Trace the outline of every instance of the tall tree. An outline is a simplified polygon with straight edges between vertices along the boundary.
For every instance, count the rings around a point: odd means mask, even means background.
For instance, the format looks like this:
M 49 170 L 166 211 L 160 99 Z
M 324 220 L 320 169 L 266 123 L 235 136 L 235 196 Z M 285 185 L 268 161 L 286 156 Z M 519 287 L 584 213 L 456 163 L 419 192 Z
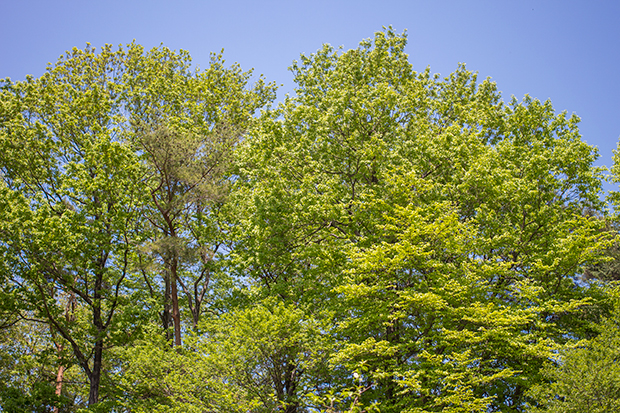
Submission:
M 143 256 L 144 262 L 160 263 L 164 287 L 164 306 L 162 317 L 165 330 L 172 324 L 175 346 L 181 345 L 181 308 L 179 294 L 185 296 L 192 328 L 196 328 L 204 303 L 211 287 L 210 283 L 219 266 L 219 257 L 225 254 L 226 239 L 220 225 L 218 212 L 227 195 L 229 186 L 228 174 L 230 170 L 233 151 L 252 122 L 254 113 L 273 99 L 275 89 L 273 84 L 265 84 L 261 77 L 251 88 L 247 87 L 252 72 L 242 72 L 238 64 L 226 69 L 221 55 L 212 55 L 210 66 L 205 71 L 190 71 L 190 56 L 185 52 L 176 53 L 164 48 L 150 51 L 144 63 L 135 67 L 128 82 L 127 98 L 132 120 L 132 142 L 148 172 L 145 183 L 151 197 L 147 214 L 152 229 L 149 252 Z
M 34 320 L 48 324 L 54 335 L 66 343 L 89 382 L 88 405 L 99 403 L 106 349 L 125 342 L 140 326 L 142 314 L 149 307 L 138 288 L 142 277 L 155 292 L 151 276 L 139 262 L 147 243 L 152 240 L 153 228 L 174 239 L 161 247 L 169 293 L 162 301 L 172 300 L 176 341 L 180 343 L 180 306 L 173 290 L 181 278 L 181 264 L 194 285 L 181 284 L 189 299 L 189 307 L 196 320 L 207 289 L 215 241 L 210 237 L 212 202 L 219 201 L 211 187 L 217 187 L 232 146 L 255 109 L 272 97 L 274 88 L 258 81 L 254 93 L 244 91 L 250 74 L 241 72 L 237 66 L 226 70 L 220 57 L 214 58 L 212 67 L 203 72 L 189 70 L 189 55 L 185 52 L 176 53 L 163 47 L 146 53 L 140 45 L 132 44 L 114 51 L 107 45 L 98 53 L 93 47 L 68 52 L 40 78 L 18 82 L 3 79 L 0 90 L 0 167 L 3 182 L 0 192 L 0 209 L 5 217 L 0 227 L 3 275 L 20 294 Z M 201 264 L 176 262 L 183 250 L 195 250 L 194 255 L 202 259 Z M 65 317 L 66 297 L 73 297 L 81 318 Z M 174 236 L 194 237 L 179 249 Z M 160 219 L 152 218 L 157 210 Z M 143 216 L 152 217 L 148 224 Z
M 143 173 L 131 148 L 117 140 L 124 127 L 120 113 L 119 89 L 121 84 L 123 51 L 113 52 L 106 46 L 99 55 L 89 47 L 84 50 L 73 49 L 64 56 L 40 78 L 14 83 L 5 78 L 2 87 L 1 166 L 5 185 L 2 189 L 2 212 L 7 219 L 2 222 L 3 259 L 9 263 L 14 283 L 22 288 L 23 297 L 30 305 L 36 319 L 44 322 L 71 347 L 73 355 L 87 377 L 90 384 L 88 404 L 98 403 L 104 350 L 109 343 L 109 330 L 120 327 L 115 316 L 129 300 L 124 283 L 130 275 L 130 261 L 139 239 L 137 218 L 141 203 L 141 193 L 137 185 Z M 78 305 L 89 314 L 89 323 L 74 323 L 65 316 L 65 295 L 74 295 Z
M 244 209 L 236 252 L 242 268 L 279 298 L 335 319 L 332 335 L 339 340 L 333 360 L 335 371 L 348 371 L 340 385 L 344 390 L 360 383 L 351 374 L 365 371 L 362 396 L 347 396 L 344 403 L 378 403 L 381 411 L 464 409 L 518 410 L 524 403 L 526 389 L 539 380 L 538 370 L 548 355 L 546 345 L 563 345 L 569 333 L 580 337 L 588 327 L 581 320 L 590 292 L 574 281 L 585 263 L 592 261 L 603 244 L 600 221 L 592 216 L 604 206 L 599 200 L 602 174 L 592 164 L 598 153 L 579 138 L 578 118 L 555 113 L 551 104 L 527 98 L 505 104 L 492 81 L 478 82 L 475 74 L 462 67 L 445 79 L 423 72 L 414 72 L 404 51 L 407 38 L 388 29 L 346 53 L 327 46 L 293 65 L 297 91 L 266 117 L 243 149 L 245 163 L 240 172 L 236 204 Z

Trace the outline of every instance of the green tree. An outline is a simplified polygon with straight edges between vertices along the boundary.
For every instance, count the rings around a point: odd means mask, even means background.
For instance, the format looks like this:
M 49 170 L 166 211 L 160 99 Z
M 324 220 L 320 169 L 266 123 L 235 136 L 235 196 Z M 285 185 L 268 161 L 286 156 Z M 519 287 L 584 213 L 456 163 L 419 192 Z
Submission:
M 537 370 L 562 342 L 556 323 L 549 320 L 549 315 L 579 316 L 590 301 L 586 296 L 561 299 L 549 297 L 540 285 L 532 280 L 521 279 L 505 287 L 499 296 L 493 277 L 511 275 L 512 269 L 503 263 L 492 262 L 474 254 L 480 233 L 476 221 L 460 222 L 457 209 L 448 202 L 419 203 L 419 194 L 432 193 L 434 188 L 417 178 L 398 176 L 386 189 L 390 201 L 380 200 L 377 208 L 383 215 L 382 231 L 386 240 L 369 247 L 354 247 L 350 255 L 352 262 L 344 283 L 336 289 L 341 295 L 340 306 L 353 314 L 341 322 L 337 330 L 343 341 L 341 349 L 332 359 L 332 364 L 345 366 L 351 371 L 364 371 L 365 385 L 368 389 L 357 403 L 368 407 L 381 400 L 380 411 L 486 411 L 490 408 L 517 412 L 522 408 L 523 398 L 518 404 L 509 399 L 520 387 L 522 392 L 541 379 Z M 415 195 L 410 192 L 411 186 L 417 189 Z M 572 333 L 580 331 L 573 326 Z
M 106 350 L 140 337 L 142 325 L 150 317 L 153 299 L 164 303 L 164 321 L 174 318 L 175 340 L 180 345 L 180 308 L 176 287 L 179 282 L 187 296 L 192 319 L 195 324 L 210 288 L 209 278 L 217 269 L 214 256 L 221 242 L 213 213 L 225 192 L 224 173 L 232 149 L 257 108 L 273 97 L 273 86 L 258 81 L 253 92 L 245 91 L 249 76 L 238 68 L 224 69 L 221 56 L 214 57 L 211 67 L 205 71 L 190 71 L 188 52 L 175 52 L 163 47 L 147 52 L 136 43 L 115 51 L 107 45 L 98 52 L 91 47 L 69 51 L 40 78 L 15 83 L 5 78 L 0 86 L 0 168 L 3 183 L 0 189 L 0 210 L 5 218 L 0 226 L 3 279 L 10 281 L 5 293 L 23 302 L 22 314 L 30 314 L 28 319 L 47 324 L 60 352 L 71 348 L 72 361 L 80 366 L 89 383 L 88 406 L 101 402 L 100 389 L 114 361 L 106 358 Z M 163 261 L 165 286 L 162 294 L 144 259 L 149 248 Z M 158 249 L 151 246 L 165 237 Z
M 620 407 L 620 366 L 618 361 L 620 354 L 620 329 L 616 320 L 609 320 L 600 326 L 600 334 L 591 340 L 578 343 L 575 347 L 565 350 L 554 358 L 555 362 L 548 363 L 543 370 L 543 375 L 550 382 L 536 386 L 532 391 L 536 407 L 531 407 L 529 411 L 534 412 L 575 413 L 581 412 L 598 413 L 618 411 Z
M 202 350 L 195 335 L 188 333 L 181 347 L 170 348 L 169 341 L 159 333 L 159 327 L 154 325 L 148 329 L 152 334 L 146 334 L 131 347 L 117 348 L 116 354 L 123 368 L 118 371 L 116 380 L 118 393 L 116 400 L 107 407 L 111 410 L 138 412 L 242 412 L 249 410 L 243 407 L 245 399 L 244 394 L 234 387 L 226 384 L 218 379 L 222 376 L 208 360 L 209 355 Z
M 595 261 L 600 248 L 608 244 L 594 213 L 600 210 L 601 172 L 592 166 L 597 151 L 579 138 L 578 118 L 555 113 L 551 104 L 529 98 L 504 104 L 493 81 L 478 82 L 475 74 L 462 67 L 446 78 L 414 72 L 404 51 L 407 38 L 388 29 L 344 53 L 328 46 L 292 65 L 297 93 L 265 116 L 244 147 L 234 203 L 242 209 L 235 252 L 239 268 L 263 286 L 265 293 L 295 304 L 333 323 L 329 334 L 337 340 L 331 367 L 340 373 L 331 387 L 363 390 L 363 395 L 347 390 L 341 410 L 375 408 L 384 411 L 492 410 L 519 411 L 525 403 L 525 391 L 540 380 L 539 369 L 553 349 L 564 344 L 569 336 L 582 336 L 588 332 L 588 305 L 598 305 L 593 291 L 575 282 L 584 264 Z M 360 388 L 354 372 L 364 379 Z
M 613 190 L 607 194 L 607 201 L 613 210 L 600 218 L 605 222 L 604 230 L 612 236 L 616 236 L 614 242 L 602 251 L 603 255 L 603 259 L 599 262 L 595 263 L 587 268 L 584 274 L 587 279 L 592 279 L 607 282 L 620 280 L 620 246 L 617 238 L 620 221 L 618 213 L 620 205 L 620 192 Z M 617 185 L 620 181 L 620 155 L 618 150 L 613 150 L 613 164 L 610 170 L 611 174 L 607 176 L 609 182 Z
M 280 303 L 271 298 L 247 307 L 231 308 L 226 314 L 205 316 L 201 321 L 197 332 L 187 333 L 182 346 L 171 349 L 163 337 L 154 334 L 146 335 L 133 346 L 118 349 L 118 358 L 124 361 L 119 375 L 119 406 L 135 412 L 206 411 L 238 413 L 245 412 L 299 412 L 321 405 L 307 395 L 326 383 L 309 381 L 309 377 L 325 376 L 306 373 L 327 368 L 326 338 L 321 334 L 321 325 L 293 306 Z
M 50 332 L 45 324 L 35 324 L 21 320 L 10 327 L 3 328 L 0 340 L 0 407 L 3 411 L 12 412 L 31 412 L 35 411 L 48 412 L 54 407 L 69 408 L 76 393 L 76 386 L 63 386 L 61 395 L 56 391 L 57 363 L 59 354 L 51 343 Z M 71 371 L 65 377 L 70 377 Z
M 218 273 L 220 257 L 225 254 L 226 238 L 221 228 L 218 212 L 227 195 L 229 184 L 227 177 L 235 148 L 253 119 L 254 112 L 273 99 L 275 88 L 273 84 L 266 85 L 261 77 L 251 89 L 247 88 L 251 72 L 242 72 L 238 64 L 226 69 L 221 55 L 212 55 L 210 66 L 204 71 L 190 71 L 190 56 L 185 52 L 176 53 L 164 48 L 150 51 L 145 59 L 133 65 L 129 73 L 127 100 L 131 116 L 131 141 L 148 171 L 145 181 L 150 198 L 149 206 L 145 211 L 151 227 L 149 246 L 144 249 L 143 260 L 160 267 L 164 286 L 162 319 L 165 330 L 173 324 L 175 345 L 181 345 L 181 309 L 178 289 L 185 296 L 192 327 L 196 328 L 211 285 L 212 277 Z
M 271 297 L 244 308 L 236 309 L 217 318 L 206 319 L 203 325 L 203 333 L 200 342 L 203 352 L 206 356 L 204 362 L 210 364 L 220 378 L 221 382 L 245 395 L 245 406 L 239 405 L 240 410 L 247 411 L 248 406 L 253 406 L 252 412 L 269 412 L 278 411 L 289 413 L 306 411 L 310 407 L 316 407 L 309 395 L 317 388 L 326 385 L 325 381 L 315 379 L 325 377 L 322 373 L 327 367 L 329 339 L 322 334 L 324 326 L 301 309 L 293 305 L 287 305 Z
M 83 51 L 75 49 L 62 58 L 40 78 L 14 83 L 5 78 L 2 87 L 1 166 L 5 185 L 2 189 L 0 209 L 6 218 L 1 224 L 3 258 L 13 277 L 12 282 L 21 287 L 22 297 L 35 314 L 34 318 L 46 323 L 72 350 L 73 355 L 90 382 L 89 404 L 98 403 L 104 349 L 109 343 L 108 333 L 114 329 L 121 329 L 115 316 L 129 298 L 125 292 L 125 281 L 130 275 L 130 260 L 139 241 L 137 221 L 141 200 L 138 184 L 142 171 L 131 148 L 117 140 L 124 127 L 119 121 L 120 106 L 117 96 L 121 73 L 115 72 L 123 52 L 112 52 L 106 47 L 99 56 L 90 48 Z M 80 309 L 88 319 L 83 322 L 73 322 L 65 317 L 65 301 L 67 296 L 74 296 Z
M 580 139 L 577 117 L 555 112 L 551 104 L 527 97 L 504 103 L 493 81 L 481 81 L 462 65 L 447 78 L 414 71 L 405 53 L 406 37 L 387 28 L 349 52 L 326 47 L 292 65 L 297 88 L 294 96 L 255 118 L 255 112 L 274 99 L 274 86 L 260 80 L 250 87 L 250 75 L 235 65 L 225 69 L 221 55 L 214 55 L 208 69 L 191 71 L 189 54 L 160 47 L 147 52 L 139 46 L 73 49 L 39 79 L 0 82 L 0 299 L 0 327 L 20 343 L 0 342 L 0 372 L 2 409 L 49 409 L 70 394 L 76 407 L 125 411 L 240 411 L 417 412 L 523 411 L 535 387 L 552 381 L 550 397 L 563 394 L 566 375 L 543 365 L 561 353 L 569 360 L 597 359 L 593 351 L 571 353 L 573 342 L 596 335 L 595 322 L 610 314 L 609 291 L 602 283 L 583 281 L 584 268 L 596 268 L 604 251 L 613 249 L 614 233 L 605 229 L 600 170 L 592 166 L 598 152 Z M 23 341 L 23 332 L 36 326 L 36 346 Z M 596 391 L 612 392 L 614 382 L 597 381 Z M 604 335 L 590 347 L 603 346 Z M 580 360 L 574 368 L 586 372 Z

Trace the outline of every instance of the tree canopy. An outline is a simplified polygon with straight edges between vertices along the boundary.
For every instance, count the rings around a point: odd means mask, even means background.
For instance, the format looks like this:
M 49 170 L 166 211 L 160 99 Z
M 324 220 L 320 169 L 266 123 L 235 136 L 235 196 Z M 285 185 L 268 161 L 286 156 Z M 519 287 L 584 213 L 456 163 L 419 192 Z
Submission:
M 326 46 L 292 64 L 296 91 L 274 106 L 275 86 L 214 55 L 207 70 L 191 70 L 189 53 L 161 47 L 148 51 L 133 43 L 124 48 L 72 49 L 41 77 L 20 82 L 4 79 L 0 86 L 0 183 L 1 327 L 7 340 L 0 342 L 0 407 L 8 411 L 61 411 L 332 412 L 534 412 L 565 396 L 565 374 L 590 374 L 581 361 L 598 355 L 570 350 L 589 339 L 596 350 L 607 339 L 600 326 L 614 313 L 616 223 L 602 192 L 604 169 L 593 165 L 599 153 L 580 138 L 577 119 L 529 96 L 504 102 L 495 83 L 461 66 L 447 77 L 413 69 L 405 52 L 407 36 L 387 28 L 350 51 Z M 616 364 L 612 347 L 601 346 L 601 362 Z M 620 385 L 611 375 L 608 388 Z M 617 204 L 615 192 L 607 200 Z

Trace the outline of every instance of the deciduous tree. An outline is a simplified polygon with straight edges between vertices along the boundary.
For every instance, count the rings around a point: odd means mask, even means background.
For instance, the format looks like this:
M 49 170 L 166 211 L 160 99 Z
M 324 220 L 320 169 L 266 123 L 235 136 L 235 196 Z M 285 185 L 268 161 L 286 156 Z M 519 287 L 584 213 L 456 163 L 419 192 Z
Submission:
M 562 346 L 569 336 L 581 336 L 588 331 L 586 306 L 594 304 L 590 290 L 575 281 L 586 263 L 594 261 L 600 247 L 607 245 L 595 212 L 600 211 L 601 171 L 592 166 L 598 152 L 580 139 L 577 117 L 556 114 L 550 102 L 540 102 L 529 97 L 504 103 L 493 81 L 478 82 L 476 75 L 463 66 L 445 79 L 413 70 L 404 51 L 407 38 L 388 29 L 345 53 L 327 46 L 294 64 L 296 95 L 285 100 L 276 110 L 265 116 L 243 150 L 245 163 L 241 169 L 236 202 L 243 210 L 236 253 L 241 267 L 271 294 L 333 319 L 335 328 L 329 333 L 341 343 L 332 360 L 334 371 L 349 371 L 340 384 L 343 389 L 354 388 L 353 371 L 363 376 L 363 396 L 348 399 L 350 409 L 377 407 L 381 411 L 425 411 L 518 410 L 524 405 L 526 389 L 541 380 L 538 371 L 554 347 Z
M 194 324 L 201 310 L 218 244 L 213 213 L 222 184 L 224 167 L 234 145 L 257 108 L 271 98 L 274 88 L 258 81 L 254 92 L 245 92 L 249 76 L 236 66 L 226 70 L 220 57 L 215 57 L 208 71 L 189 71 L 189 55 L 162 47 L 148 52 L 134 43 L 115 51 L 107 45 L 99 52 L 91 47 L 69 51 L 41 77 L 16 83 L 4 78 L 0 90 L 0 167 L 3 182 L 0 191 L 0 210 L 5 218 L 0 225 L 3 279 L 10 280 L 8 294 L 19 294 L 30 319 L 46 323 L 62 345 L 70 348 L 75 362 L 80 365 L 89 382 L 88 405 L 100 402 L 100 384 L 105 371 L 105 350 L 128 340 L 140 327 L 150 306 L 140 288 L 142 278 L 158 300 L 158 289 L 139 261 L 149 242 L 163 238 L 152 235 L 161 229 L 165 239 L 159 249 L 165 269 L 166 296 L 161 299 L 174 317 L 175 341 L 180 344 L 180 307 L 175 288 L 180 282 L 187 297 Z M 69 297 L 77 317 L 67 317 L 66 304 Z M 190 249 L 194 258 L 181 262 L 178 257 Z
M 533 388 L 531 392 L 536 402 L 528 411 L 535 412 L 573 413 L 582 412 L 600 413 L 617 411 L 620 407 L 620 366 L 618 362 L 620 343 L 619 327 L 616 319 L 609 319 L 600 325 L 600 334 L 591 340 L 584 340 L 572 348 L 568 348 L 555 356 L 544 368 L 542 372 L 544 376 L 548 381 Z

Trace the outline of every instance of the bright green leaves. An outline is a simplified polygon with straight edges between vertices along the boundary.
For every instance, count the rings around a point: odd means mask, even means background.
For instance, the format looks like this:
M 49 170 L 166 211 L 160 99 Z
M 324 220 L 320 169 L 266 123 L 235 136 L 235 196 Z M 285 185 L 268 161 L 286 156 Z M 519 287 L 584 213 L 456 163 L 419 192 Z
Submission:
M 116 357 L 122 361 L 123 369 L 116 378 L 118 398 L 110 401 L 115 407 L 137 412 L 202 412 L 206 411 L 233 412 L 246 411 L 247 407 L 244 403 L 243 394 L 234 389 L 230 390 L 218 378 L 221 372 L 207 359 L 208 355 L 198 345 L 195 338 L 190 337 L 183 351 L 173 350 L 162 337 L 157 328 L 151 328 L 149 333 L 132 347 L 115 350 Z
M 266 287 L 262 294 L 278 296 L 335 323 L 332 333 L 337 351 L 330 360 L 335 371 L 341 372 L 330 391 L 316 397 L 332 398 L 344 410 L 377 408 L 381 411 L 476 411 L 490 409 L 521 409 L 527 388 L 541 380 L 538 372 L 545 359 L 570 338 L 588 333 L 586 319 L 598 311 L 597 292 L 576 282 L 584 265 L 596 261 L 599 249 L 610 243 L 600 221 L 593 217 L 600 209 L 601 172 L 592 166 L 598 152 L 580 139 L 576 118 L 556 115 L 550 103 L 530 99 L 505 105 L 491 80 L 481 82 L 462 65 L 445 79 L 413 71 L 403 50 L 407 39 L 388 29 L 351 51 L 336 51 L 328 46 L 292 65 L 298 86 L 296 94 L 264 117 L 240 151 L 240 176 L 234 191 L 235 202 L 242 210 L 235 255 L 240 269 Z M 361 382 L 351 379 L 354 372 L 364 375 Z
M 248 411 L 269 412 L 279 409 L 287 410 L 300 409 L 315 405 L 307 395 L 326 383 L 319 381 L 310 381 L 310 377 L 322 377 L 318 372 L 326 368 L 326 338 L 321 333 L 321 325 L 298 308 L 268 299 L 251 307 L 232 310 L 228 313 L 203 319 L 200 328 L 200 335 L 187 335 L 183 347 L 174 351 L 153 333 L 135 347 L 117 352 L 126 365 L 120 378 L 121 405 L 134 411 L 193 411 L 244 412 Z
M 521 411 L 529 400 L 528 390 L 545 381 L 540 368 L 575 341 L 593 335 L 593 324 L 610 311 L 605 289 L 582 278 L 584 266 L 596 264 L 614 240 L 601 219 L 601 171 L 592 165 L 598 153 L 579 138 L 578 118 L 555 113 L 551 103 L 528 98 L 504 104 L 494 82 L 481 81 L 463 65 L 443 80 L 429 71 L 414 72 L 405 52 L 406 38 L 389 28 L 349 52 L 326 47 L 292 65 L 297 94 L 255 118 L 256 112 L 274 99 L 274 86 L 260 79 L 250 87 L 250 72 L 225 66 L 221 55 L 214 55 L 207 70 L 192 70 L 189 54 L 162 47 L 147 51 L 134 43 L 118 50 L 73 49 L 41 78 L 0 85 L 0 213 L 2 301 L 24 305 L 1 308 L 8 323 L 15 320 L 17 310 L 46 322 L 52 335 L 47 343 L 60 369 L 78 363 L 90 383 L 89 404 L 96 404 L 101 385 L 119 400 L 98 407 L 145 411 L 339 411 L 424 412 Z M 105 382 L 105 368 L 120 374 Z
M 566 324 L 549 319 L 549 315 L 567 318 L 583 315 L 581 310 L 592 303 L 589 298 L 548 298 L 549 292 L 535 281 L 508 281 L 500 284 L 497 280 L 512 280 L 512 264 L 488 259 L 474 253 L 480 236 L 476 220 L 460 221 L 456 208 L 445 202 L 422 204 L 404 196 L 399 204 L 377 201 L 383 217 L 381 240 L 369 246 L 363 242 L 353 246 L 350 254 L 351 262 L 344 280 L 335 290 L 339 295 L 338 310 L 342 315 L 336 331 L 342 342 L 337 353 L 330 358 L 331 363 L 351 371 L 365 371 L 367 389 L 357 402 L 359 406 L 373 406 L 377 399 L 383 400 L 381 411 L 481 411 L 490 406 L 515 407 L 514 389 L 527 388 L 541 379 L 537 372 L 542 364 L 562 343 Z M 387 194 L 399 189 L 423 188 L 424 184 L 409 177 L 399 176 L 383 187 Z M 573 249 L 584 251 L 597 242 L 594 234 L 587 241 L 567 240 Z M 539 271 L 562 271 L 561 263 L 556 263 L 552 266 Z M 578 333 L 578 325 L 573 325 L 572 334 Z M 434 192 L 427 184 L 426 191 Z
M 417 411 L 433 405 L 451 411 L 470 410 L 484 405 L 489 401 L 472 393 L 475 383 L 491 383 L 474 366 L 481 361 L 467 348 L 473 345 L 474 336 L 461 329 L 468 316 L 473 319 L 476 313 L 474 304 L 480 280 L 474 272 L 477 266 L 468 260 L 467 245 L 471 246 L 474 233 L 471 227 L 458 221 L 458 216 L 448 203 L 418 206 L 412 203 L 388 204 L 381 202 L 384 224 L 381 225 L 383 241 L 368 247 L 354 247 L 351 255 L 352 263 L 343 284 L 335 289 L 340 295 L 342 310 L 350 314 L 339 322 L 338 334 L 345 338 L 341 349 L 331 358 L 331 362 L 350 371 L 365 371 L 367 389 L 357 402 L 361 406 L 372 405 L 376 399 L 382 400 L 380 411 Z M 410 178 L 396 177 L 394 187 L 408 188 L 425 186 Z
M 616 184 L 620 183 L 620 143 L 619 141 L 617 149 L 613 151 L 613 163 L 611 169 L 611 175 L 609 179 L 612 183 Z M 608 199 L 617 211 L 620 207 L 620 192 L 616 190 L 612 191 L 608 194 Z
M 130 55 L 129 68 L 125 82 L 127 89 L 124 97 L 128 103 L 132 121 L 136 122 L 141 126 L 152 125 L 163 122 L 174 131 L 183 134 L 197 134 L 203 136 L 215 135 L 221 126 L 234 127 L 237 134 L 243 133 L 251 123 L 254 112 L 275 99 L 275 84 L 265 84 L 263 77 L 256 80 L 252 88 L 248 88 L 250 80 L 251 72 L 243 72 L 237 64 L 226 68 L 221 54 L 212 56 L 209 66 L 203 70 L 191 70 L 189 54 L 185 51 L 176 52 L 164 47 L 146 52 L 144 58 L 140 49 Z
M 397 85 L 407 81 L 412 75 L 411 65 L 408 61 L 408 56 L 404 52 L 407 37 L 397 35 L 391 28 L 383 32 L 376 33 L 374 41 L 369 40 L 362 42 L 358 48 L 340 54 L 331 47 L 326 45 L 316 53 L 309 56 L 301 55 L 301 62 L 295 62 L 290 69 L 295 76 L 297 99 L 307 104 L 315 104 L 319 109 L 327 108 L 320 103 L 324 97 L 329 98 L 339 96 L 355 96 L 354 88 L 362 86 L 377 87 L 383 84 L 390 85 Z
M 327 349 L 322 330 L 324 326 L 295 306 L 279 303 L 271 298 L 250 308 L 237 310 L 213 320 L 207 320 L 204 324 L 203 348 L 208 355 L 208 362 L 217 367 L 222 381 L 232 388 L 236 387 L 247 394 L 248 400 L 261 406 L 258 411 L 271 411 L 279 406 L 284 409 L 302 408 L 308 401 L 305 396 L 323 384 L 319 372 L 326 367 Z
M 40 78 L 13 83 L 4 79 L 0 91 L 0 168 L 3 180 L 1 207 L 7 218 L 2 225 L 3 277 L 11 280 L 7 293 L 19 293 L 27 304 L 28 317 L 48 323 L 56 348 L 71 348 L 74 362 L 80 365 L 90 384 L 89 406 L 98 402 L 106 348 L 128 343 L 127 330 L 140 331 L 145 318 L 138 311 L 148 311 L 155 301 L 165 301 L 142 258 L 165 219 L 169 235 L 174 239 L 163 249 L 175 250 L 181 236 L 190 246 L 181 251 L 193 256 L 180 264 L 174 274 L 187 298 L 192 325 L 196 326 L 213 272 L 220 271 L 214 257 L 225 241 L 213 211 L 220 208 L 227 192 L 232 150 L 253 121 L 254 112 L 273 98 L 275 87 L 259 79 L 251 90 L 247 88 L 250 75 L 236 65 L 226 69 L 221 56 L 214 56 L 207 71 L 191 70 L 188 52 L 175 52 L 163 47 L 146 52 L 134 43 L 116 50 L 107 45 L 98 52 L 93 48 L 72 49 Z M 175 301 L 176 331 L 180 332 L 180 307 Z M 152 211 L 167 212 L 159 221 Z M 155 133 L 164 130 L 164 139 Z

